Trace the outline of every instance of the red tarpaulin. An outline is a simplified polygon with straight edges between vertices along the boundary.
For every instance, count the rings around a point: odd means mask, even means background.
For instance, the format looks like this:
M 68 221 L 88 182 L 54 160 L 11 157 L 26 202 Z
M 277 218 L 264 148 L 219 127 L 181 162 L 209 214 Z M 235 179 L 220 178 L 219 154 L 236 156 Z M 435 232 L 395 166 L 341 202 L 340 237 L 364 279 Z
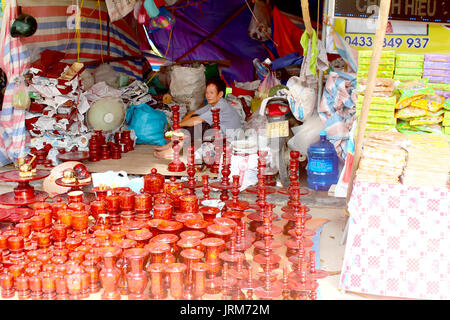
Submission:
M 296 25 L 285 15 L 275 6 L 273 9 L 273 23 L 274 27 L 273 34 L 274 41 L 278 44 L 277 50 L 280 57 L 281 57 L 294 52 L 298 52 L 301 56 L 304 53 L 300 44 L 300 40 L 303 30 Z

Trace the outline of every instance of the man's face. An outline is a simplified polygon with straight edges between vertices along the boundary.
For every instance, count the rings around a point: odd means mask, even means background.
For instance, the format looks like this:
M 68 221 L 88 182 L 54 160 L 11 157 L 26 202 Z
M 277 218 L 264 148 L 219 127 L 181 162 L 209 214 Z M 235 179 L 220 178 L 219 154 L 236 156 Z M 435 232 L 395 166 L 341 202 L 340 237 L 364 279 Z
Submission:
M 207 102 L 212 105 L 216 105 L 219 100 L 223 97 L 223 92 L 218 93 L 217 87 L 213 84 L 209 84 L 206 88 L 206 94 L 205 94 Z

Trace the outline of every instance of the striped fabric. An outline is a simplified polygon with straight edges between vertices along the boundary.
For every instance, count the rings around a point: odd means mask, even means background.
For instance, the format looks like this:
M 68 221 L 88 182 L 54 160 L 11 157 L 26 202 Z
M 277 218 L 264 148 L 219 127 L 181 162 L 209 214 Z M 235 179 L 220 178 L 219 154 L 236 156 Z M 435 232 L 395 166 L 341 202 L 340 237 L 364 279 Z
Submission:
M 334 145 L 338 156 L 341 160 L 345 160 L 347 155 L 347 144 L 351 127 L 356 118 L 355 113 L 355 108 L 356 96 L 354 89 L 356 86 L 356 79 L 355 74 L 336 72 L 330 72 L 323 91 L 323 95 L 318 109 L 319 115 L 324 125 L 327 132 L 327 137 Z
M 29 49 L 37 48 L 41 51 L 47 49 L 61 51 L 67 53 L 64 62 L 71 63 L 77 59 L 77 43 L 74 29 L 67 29 L 68 22 L 75 21 L 75 10 L 68 7 L 77 2 L 81 5 L 81 0 L 77 1 L 60 0 L 56 1 L 52 0 L 37 1 L 29 0 L 21 0 L 22 12 L 27 13 L 35 17 L 38 23 L 37 33 L 31 37 L 23 39 L 24 43 L 28 45 Z M 97 1 L 89 1 L 85 0 L 81 9 L 82 20 L 80 24 L 81 30 L 80 61 L 100 60 L 103 51 L 103 57 L 107 57 L 107 18 L 108 14 L 105 3 L 101 0 L 101 23 L 102 29 L 100 33 L 100 24 L 99 13 L 97 9 Z M 110 57 L 120 57 L 141 54 L 135 29 L 128 25 L 123 19 L 110 24 Z M 118 63 L 111 63 L 115 70 L 136 77 L 141 81 L 142 71 L 142 63 L 138 61 L 125 61 Z
M 24 149 L 29 139 L 25 126 L 25 111 L 18 109 L 12 108 L 12 97 L 14 86 L 11 82 L 11 78 L 23 72 L 29 62 L 29 52 L 22 44 L 18 38 L 9 37 L 10 23 L 16 16 L 15 9 L 15 0 L 12 1 L 4 7 L 4 15 L 2 20 L 2 24 L 0 36 L 0 52 L 4 54 L 0 60 L 0 66 L 8 76 L 8 84 L 5 91 L 2 108 L 0 115 L 0 163 L 2 166 L 11 162 L 10 158 L 14 159 L 20 156 L 20 152 Z
M 2 0 L 0 4 L 0 24 L 1 26 L 1 22 L 3 17 L 3 9 L 5 6 L 5 0 Z
M 17 2 L 13 0 L 6 4 L 0 40 L 1 57 L 0 66 L 8 75 L 8 79 L 19 74 L 19 66 L 22 73 L 30 61 L 38 60 L 41 52 L 47 49 L 60 51 L 66 54 L 63 62 L 71 63 L 77 60 L 77 42 L 75 28 L 68 29 L 68 21 L 75 21 L 75 10 L 70 10 L 69 6 L 83 3 L 81 10 L 82 20 L 80 24 L 80 61 L 99 60 L 107 57 L 107 10 L 104 1 L 86 0 L 73 1 L 67 0 L 20 0 L 22 11 L 35 17 L 38 23 L 38 30 L 34 35 L 28 38 L 17 39 L 9 36 L 10 25 L 14 19 L 13 13 Z M 28 137 L 25 127 L 25 111 L 14 109 L 11 104 L 13 86 L 9 84 L 6 91 L 0 118 L 0 164 L 4 165 L 9 163 L 19 156 L 25 150 Z M 136 56 L 141 54 L 135 29 L 123 19 L 110 24 L 110 57 Z M 111 63 L 115 70 L 142 81 L 142 60 L 135 61 L 124 61 Z M 102 30 L 100 33 L 100 24 L 98 4 L 100 2 L 101 22 Z M 89 69 L 97 66 L 88 66 Z
M 146 50 L 142 50 L 143 55 L 151 66 L 152 66 L 152 70 L 157 72 L 161 70 L 159 69 L 164 66 L 168 66 L 174 64 L 171 60 L 160 57 L 151 53 L 150 51 Z

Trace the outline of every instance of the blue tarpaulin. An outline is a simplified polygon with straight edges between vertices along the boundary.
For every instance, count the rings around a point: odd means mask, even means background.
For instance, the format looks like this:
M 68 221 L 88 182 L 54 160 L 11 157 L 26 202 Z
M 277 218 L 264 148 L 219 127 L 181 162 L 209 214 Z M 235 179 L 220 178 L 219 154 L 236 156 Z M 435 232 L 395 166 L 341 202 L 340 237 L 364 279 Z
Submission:
M 287 67 L 293 65 L 301 65 L 303 60 L 303 56 L 299 56 L 299 55 L 296 51 L 292 53 L 285 56 L 272 61 L 272 70 L 276 70 Z
M 231 64 L 230 68 L 223 68 L 222 72 L 226 79 L 244 82 L 254 80 L 254 70 L 252 62 L 254 58 L 264 59 L 268 57 L 268 53 L 261 43 L 248 37 L 248 29 L 252 16 L 251 12 L 246 8 L 229 23 L 208 41 L 187 56 L 182 60 L 230 60 Z M 173 27 L 173 32 L 167 58 L 174 61 L 212 32 L 246 2 L 242 0 L 233 0 L 221 1 L 209 0 L 198 5 L 188 7 L 174 11 L 176 21 Z M 166 52 L 170 31 L 162 29 L 151 34 L 151 38 L 161 52 Z

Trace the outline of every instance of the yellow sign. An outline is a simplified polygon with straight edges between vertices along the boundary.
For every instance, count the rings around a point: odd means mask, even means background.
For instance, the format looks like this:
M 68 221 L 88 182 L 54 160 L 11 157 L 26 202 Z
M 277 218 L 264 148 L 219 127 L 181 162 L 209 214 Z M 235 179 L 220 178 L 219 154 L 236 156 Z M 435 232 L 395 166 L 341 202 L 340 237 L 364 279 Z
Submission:
M 384 42 L 384 48 L 398 52 L 413 53 L 450 53 L 450 26 L 448 25 L 417 23 L 401 21 L 389 21 Z M 335 18 L 335 24 L 334 28 L 338 34 L 354 48 L 358 50 L 369 50 L 373 49 L 376 26 L 375 20 L 369 19 L 349 19 Z

